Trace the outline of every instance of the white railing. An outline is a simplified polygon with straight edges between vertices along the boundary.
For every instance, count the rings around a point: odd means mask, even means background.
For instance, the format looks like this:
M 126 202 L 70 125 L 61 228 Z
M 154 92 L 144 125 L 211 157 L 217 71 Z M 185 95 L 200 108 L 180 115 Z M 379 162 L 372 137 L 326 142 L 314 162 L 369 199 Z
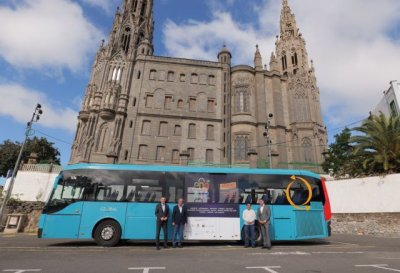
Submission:
M 20 170 L 23 171 L 39 172 L 52 173 L 58 173 L 62 170 L 62 166 L 58 165 L 48 164 L 24 164 Z

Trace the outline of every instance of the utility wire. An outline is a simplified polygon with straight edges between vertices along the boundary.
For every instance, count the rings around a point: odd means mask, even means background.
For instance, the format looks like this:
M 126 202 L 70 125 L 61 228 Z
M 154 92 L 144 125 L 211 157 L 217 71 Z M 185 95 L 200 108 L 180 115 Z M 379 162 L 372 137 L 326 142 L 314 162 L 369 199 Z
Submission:
M 35 129 L 33 131 L 45 136 L 52 139 L 65 144 L 71 145 L 73 144 L 69 142 L 55 137 L 45 133 L 39 130 Z

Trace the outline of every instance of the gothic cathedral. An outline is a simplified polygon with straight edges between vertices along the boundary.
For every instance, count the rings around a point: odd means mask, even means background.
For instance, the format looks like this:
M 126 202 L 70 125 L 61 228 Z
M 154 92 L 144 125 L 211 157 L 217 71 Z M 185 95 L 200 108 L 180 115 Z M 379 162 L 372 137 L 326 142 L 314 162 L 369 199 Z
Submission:
M 122 10 L 117 10 L 108 43 L 101 46 L 95 58 L 92 72 L 78 120 L 78 125 L 70 159 L 70 164 L 82 162 L 122 164 L 166 164 L 170 165 L 194 163 L 233 164 L 249 164 L 249 153 L 257 154 L 259 162 L 268 162 L 271 155 L 273 167 L 291 168 L 291 164 L 300 163 L 320 164 L 324 160 L 322 155 L 327 142 L 327 135 L 321 114 L 320 97 L 313 65 L 309 61 L 304 38 L 297 27 L 296 20 L 286 0 L 282 0 L 282 11 L 280 21 L 280 34 L 277 38 L 275 52 L 271 55 L 269 67 L 263 66 L 262 57 L 257 46 L 255 52 L 254 67 L 246 65 L 232 65 L 232 56 L 226 45 L 221 49 L 215 61 L 207 61 L 155 56 L 153 51 L 153 0 L 124 0 Z M 265 137 L 267 122 L 268 127 L 269 146 Z

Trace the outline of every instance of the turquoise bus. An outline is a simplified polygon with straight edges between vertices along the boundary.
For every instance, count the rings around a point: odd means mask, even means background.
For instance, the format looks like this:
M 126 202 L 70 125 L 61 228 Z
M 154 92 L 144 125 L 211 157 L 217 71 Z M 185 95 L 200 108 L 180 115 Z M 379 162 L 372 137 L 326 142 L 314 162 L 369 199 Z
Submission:
M 254 203 L 253 209 L 257 209 L 259 199 L 265 199 L 271 210 L 270 234 L 272 240 L 299 240 L 330 237 L 330 222 L 331 216 L 329 200 L 324 179 L 310 171 L 266 169 L 220 168 L 174 166 L 77 164 L 65 167 L 56 179 L 52 193 L 42 212 L 39 224 L 38 238 L 84 239 L 94 239 L 100 246 L 114 246 L 122 240 L 154 240 L 156 230 L 155 206 L 163 195 L 172 209 L 180 197 L 184 198 L 189 214 L 188 224 L 185 229 L 184 238 L 190 241 L 212 240 L 237 241 L 243 239 L 243 222 L 241 215 L 248 202 Z M 169 238 L 172 238 L 172 224 L 168 222 L 169 226 Z M 260 241 L 260 232 L 256 227 L 256 238 Z

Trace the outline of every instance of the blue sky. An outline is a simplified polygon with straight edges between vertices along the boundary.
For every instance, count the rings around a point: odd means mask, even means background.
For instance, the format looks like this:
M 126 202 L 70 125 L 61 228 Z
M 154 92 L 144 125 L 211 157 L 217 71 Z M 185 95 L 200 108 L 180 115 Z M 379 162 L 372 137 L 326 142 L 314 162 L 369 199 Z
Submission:
M 88 79 L 93 58 L 101 40 L 107 39 L 116 7 L 122 1 L 114 0 L 1 0 L 0 5 L 0 94 L 2 107 L 0 107 L 0 141 L 7 139 L 22 141 L 24 128 L 37 102 L 42 103 L 44 112 L 43 119 L 35 125 L 36 136 L 47 136 L 61 152 L 63 165 L 67 163 L 74 134 L 76 118 Z M 400 80 L 399 70 L 400 56 L 400 0 L 288 0 L 296 16 L 298 25 L 306 40 L 309 56 L 314 62 L 321 95 L 324 119 L 331 136 L 340 131 L 335 129 L 366 117 L 375 106 L 391 80 Z M 234 64 L 252 64 L 256 44 L 260 45 L 264 63 L 268 64 L 270 55 L 274 48 L 275 36 L 278 32 L 281 0 L 154 0 L 154 18 L 156 22 L 156 30 L 154 40 L 156 55 L 161 55 L 214 60 L 222 44 L 226 43 L 232 52 Z

